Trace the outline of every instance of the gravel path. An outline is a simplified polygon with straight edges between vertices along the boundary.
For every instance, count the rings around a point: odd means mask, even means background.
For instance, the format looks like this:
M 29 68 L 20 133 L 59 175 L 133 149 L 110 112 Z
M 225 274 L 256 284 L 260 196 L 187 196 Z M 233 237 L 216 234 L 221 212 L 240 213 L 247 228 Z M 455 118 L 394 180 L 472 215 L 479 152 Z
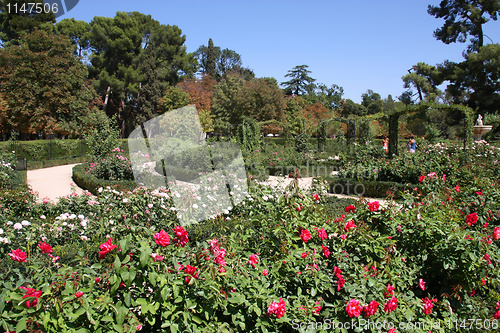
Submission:
M 268 180 L 260 183 L 264 185 L 267 185 L 275 187 L 280 187 L 283 189 L 287 187 L 293 180 L 293 178 L 273 176 L 269 176 Z M 365 197 L 351 196 L 340 194 L 328 193 L 327 196 L 334 196 L 340 198 L 345 198 L 358 199 L 363 198 L 369 201 L 378 201 L 383 206 L 388 205 L 389 201 L 385 199 L 379 198 L 373 198 Z M 303 178 L 298 178 L 299 183 L 299 187 L 303 189 L 307 189 L 311 188 L 312 184 L 312 177 L 307 177 Z
M 83 194 L 83 190 L 74 184 L 72 178 L 72 167 L 78 164 L 69 164 L 71 165 L 66 165 L 27 171 L 27 183 L 31 186 L 32 190 L 39 194 L 38 202 L 42 202 L 46 198 L 53 202 L 57 202 L 58 198 L 73 194 L 71 193 Z

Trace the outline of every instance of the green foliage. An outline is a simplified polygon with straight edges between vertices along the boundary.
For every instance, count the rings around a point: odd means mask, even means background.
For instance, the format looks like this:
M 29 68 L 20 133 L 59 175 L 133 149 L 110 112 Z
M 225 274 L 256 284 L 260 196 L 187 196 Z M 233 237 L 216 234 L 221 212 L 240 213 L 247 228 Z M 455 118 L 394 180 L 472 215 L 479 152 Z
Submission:
M 126 194 L 106 188 L 94 198 L 86 195 L 64 198 L 57 204 L 36 204 L 28 191 L 16 191 L 0 196 L 3 213 L 0 217 L 1 236 L 0 251 L 6 259 L 0 262 L 1 293 L 0 302 L 1 323 L 3 331 L 40 329 L 46 332 L 81 331 L 105 332 L 162 331 L 220 332 L 223 327 L 229 332 L 291 332 L 312 322 L 324 323 L 319 331 L 328 331 L 325 320 L 351 321 L 345 306 L 351 299 L 358 300 L 363 308 L 375 299 L 380 307 L 368 318 L 375 322 L 423 322 L 426 326 L 413 330 L 419 333 L 428 333 L 431 322 L 439 322 L 443 332 L 457 332 L 452 323 L 473 317 L 484 322 L 495 315 L 500 288 L 496 263 L 500 259 L 498 239 L 500 190 L 497 178 L 479 179 L 455 191 L 455 184 L 438 173 L 423 180 L 422 190 L 406 193 L 400 202 L 381 207 L 365 201 L 339 200 L 301 191 L 296 194 L 253 185 L 243 204 L 237 206 L 230 212 L 188 228 L 188 240 L 185 246 L 176 246 L 174 239 L 181 237 L 172 229 L 178 225 L 168 190 L 148 191 L 141 189 Z M 15 248 L 27 253 L 27 262 L 16 262 L 8 256 Z M 283 316 L 271 313 L 270 304 L 281 299 L 285 304 Z M 52 258 L 38 247 L 42 238 L 53 248 Z M 427 315 L 423 312 L 422 299 L 437 299 Z M 393 311 L 384 311 L 385 303 L 393 296 L 399 301 Z M 161 229 L 169 235 L 169 244 L 162 247 L 158 238 Z M 41 291 L 29 298 L 22 287 Z M 477 214 L 477 223 L 467 223 L 469 214 Z M 105 242 L 115 245 L 100 256 Z M 370 332 L 380 331 L 372 327 L 363 330 Z M 305 239 L 305 230 L 311 234 L 310 239 Z M 325 231 L 326 237 L 321 238 L 320 229 Z
M 88 172 L 91 164 L 83 163 L 84 164 L 77 165 L 73 167 L 73 171 L 72 178 L 76 185 L 81 188 L 86 190 L 95 195 L 98 195 L 99 191 L 99 188 L 105 188 L 107 187 L 116 188 L 120 190 L 131 190 L 135 189 L 137 185 L 134 181 L 128 180 L 108 180 L 100 179 Z
M 468 51 L 477 51 L 484 45 L 484 39 L 483 26 L 490 18 L 496 21 L 500 10 L 500 3 L 496 0 L 490 0 L 469 2 L 465 2 L 453 0 L 454 1 L 442 1 L 439 6 L 428 5 L 428 13 L 433 16 L 446 20 L 442 27 L 435 30 L 434 35 L 437 39 L 442 41 L 446 44 L 457 42 L 465 43 L 470 35 L 471 37 L 471 43 L 468 48 Z
M 238 143 L 239 143 L 244 155 L 251 151 L 260 149 L 262 144 L 260 128 L 257 122 L 251 118 L 245 117 L 242 122 L 238 127 Z
M 0 91 L 8 106 L 6 113 L 9 127 L 18 131 L 26 133 L 39 133 L 52 134 L 59 133 L 64 135 L 80 133 L 84 124 L 80 121 L 88 111 L 89 105 L 94 96 L 92 90 L 87 84 L 87 68 L 74 57 L 71 42 L 67 37 L 51 34 L 37 30 L 20 38 L 20 46 L 14 45 L 4 48 L 0 54 Z
M 37 30 L 41 30 L 47 32 L 52 32 L 54 28 L 55 16 L 52 12 L 46 13 L 48 12 L 37 13 L 34 8 L 32 13 L 29 10 L 29 3 L 44 3 L 40 0 L 2 0 L 0 3 L 0 38 L 4 45 L 4 46 L 19 45 L 19 39 L 25 35 Z M 19 10 L 16 14 L 15 8 L 19 9 L 23 8 L 23 4 L 27 10 L 22 12 Z M 10 11 L 8 6 L 10 3 Z
M 156 83 L 161 88 L 167 83 L 173 86 L 182 79 L 182 73 L 188 76 L 194 73 L 196 64 L 193 54 L 186 52 L 185 41 L 186 37 L 177 26 L 163 25 L 149 16 L 138 12 L 118 12 L 114 18 L 96 17 L 90 22 L 90 45 L 93 51 L 91 56 L 90 77 L 98 93 L 105 102 L 106 111 L 109 115 L 118 114 L 121 118 L 124 112 L 128 112 L 130 117 L 117 119 L 125 129 L 140 122 L 142 110 L 137 108 L 136 102 L 141 89 L 140 83 L 147 78 L 146 93 L 150 96 L 156 96 Z M 147 106 L 148 118 L 152 111 L 151 106 Z M 144 100 L 140 100 L 140 108 L 145 106 Z
M 240 96 L 244 84 L 244 80 L 238 76 L 234 75 L 227 75 L 217 84 L 213 93 L 211 111 L 214 116 L 214 126 L 216 130 L 221 130 L 227 128 L 232 128 L 232 126 L 240 123 L 243 115 L 240 105 Z
M 312 148 L 309 141 L 310 141 L 311 135 L 305 131 L 304 131 L 295 136 L 295 150 L 300 153 L 309 151 Z
M 102 159 L 90 164 L 88 171 L 90 173 L 95 177 L 99 179 L 108 180 L 116 180 L 120 181 L 125 180 L 134 180 L 134 175 L 128 158 L 123 156 L 123 151 L 119 148 L 115 148 L 111 153 L 107 155 Z
M 285 82 L 282 82 L 281 85 L 284 86 L 285 92 L 288 95 L 302 95 L 314 89 L 314 79 L 308 75 L 312 72 L 307 69 L 309 65 L 300 65 L 295 67 L 291 70 L 284 76 L 291 79 Z
M 104 159 L 117 145 L 117 141 L 119 137 L 119 130 L 115 126 L 116 116 L 110 119 L 103 113 L 99 113 L 98 119 L 93 128 L 86 133 L 84 137 L 86 145 L 90 148 L 90 153 L 93 159 L 98 162 Z
M 12 181 L 15 176 L 15 154 L 11 152 L 4 152 L 6 153 L 0 151 L 0 188 L 5 188 L 10 186 Z
M 190 102 L 190 95 L 186 92 L 179 88 L 175 87 L 168 87 L 165 92 L 159 103 L 159 108 L 162 112 L 166 112 L 177 109 L 187 106 Z

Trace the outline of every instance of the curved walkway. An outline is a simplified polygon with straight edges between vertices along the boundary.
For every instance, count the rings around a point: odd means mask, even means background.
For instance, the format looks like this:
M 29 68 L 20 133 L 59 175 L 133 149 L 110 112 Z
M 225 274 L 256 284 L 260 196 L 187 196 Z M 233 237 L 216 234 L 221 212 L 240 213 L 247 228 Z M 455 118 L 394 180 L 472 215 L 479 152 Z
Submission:
M 31 170 L 27 170 L 27 182 L 31 187 L 33 191 L 38 193 L 39 197 L 37 201 L 41 202 L 45 199 L 48 199 L 53 202 L 57 202 L 58 198 L 76 193 L 80 195 L 83 194 L 83 190 L 74 184 L 72 178 L 72 167 L 78 164 L 71 164 L 69 165 L 65 165 L 41 169 Z
M 283 189 L 291 183 L 293 179 L 287 177 L 269 176 L 268 180 L 260 183 L 264 185 L 269 185 L 275 187 L 279 186 Z M 364 198 L 370 201 L 378 201 L 382 206 L 386 206 L 389 202 L 389 200 L 382 198 L 375 198 L 352 196 L 332 193 L 328 193 L 327 196 L 334 196 L 340 198 L 346 198 L 357 199 Z M 312 177 L 307 177 L 298 179 L 299 187 L 303 189 L 307 189 L 311 188 L 312 184 Z
M 72 167 L 78 164 L 65 165 L 41 169 L 27 171 L 27 182 L 31 187 L 33 191 L 39 194 L 38 202 L 42 202 L 45 198 L 55 203 L 61 197 L 76 193 L 79 195 L 85 191 L 74 184 L 72 178 Z M 285 187 L 294 179 L 282 177 L 270 176 L 268 180 L 260 183 L 265 185 Z M 305 189 L 310 188 L 312 184 L 312 177 L 308 177 L 299 179 L 299 187 Z M 360 197 L 329 193 L 328 195 L 343 198 L 348 198 L 359 199 Z M 382 206 L 388 204 L 388 200 L 376 198 L 365 198 L 370 201 L 378 200 Z

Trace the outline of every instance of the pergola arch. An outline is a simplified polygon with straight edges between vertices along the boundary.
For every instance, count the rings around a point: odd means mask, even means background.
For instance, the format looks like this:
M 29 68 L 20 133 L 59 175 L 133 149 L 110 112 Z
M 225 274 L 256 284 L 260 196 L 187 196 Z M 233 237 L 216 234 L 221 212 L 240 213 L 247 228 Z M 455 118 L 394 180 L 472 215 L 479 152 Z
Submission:
M 403 114 L 413 114 L 422 113 L 426 111 L 430 108 L 447 111 L 453 110 L 462 112 L 464 115 L 464 150 L 466 149 L 467 145 L 471 143 L 473 135 L 473 119 L 475 113 L 474 110 L 467 106 L 455 104 L 447 105 L 427 102 L 407 107 L 405 110 L 395 112 L 384 116 L 385 120 L 388 121 L 389 127 L 389 156 L 398 155 L 399 119 Z

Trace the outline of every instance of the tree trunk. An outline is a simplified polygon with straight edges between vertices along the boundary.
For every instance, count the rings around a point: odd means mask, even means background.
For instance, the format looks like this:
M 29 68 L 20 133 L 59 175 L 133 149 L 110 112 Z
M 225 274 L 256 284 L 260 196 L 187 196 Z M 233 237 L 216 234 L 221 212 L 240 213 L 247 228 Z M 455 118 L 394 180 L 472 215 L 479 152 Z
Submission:
M 103 110 L 105 111 L 108 103 L 110 91 L 110 86 L 108 86 L 106 93 L 105 99 L 104 102 Z

